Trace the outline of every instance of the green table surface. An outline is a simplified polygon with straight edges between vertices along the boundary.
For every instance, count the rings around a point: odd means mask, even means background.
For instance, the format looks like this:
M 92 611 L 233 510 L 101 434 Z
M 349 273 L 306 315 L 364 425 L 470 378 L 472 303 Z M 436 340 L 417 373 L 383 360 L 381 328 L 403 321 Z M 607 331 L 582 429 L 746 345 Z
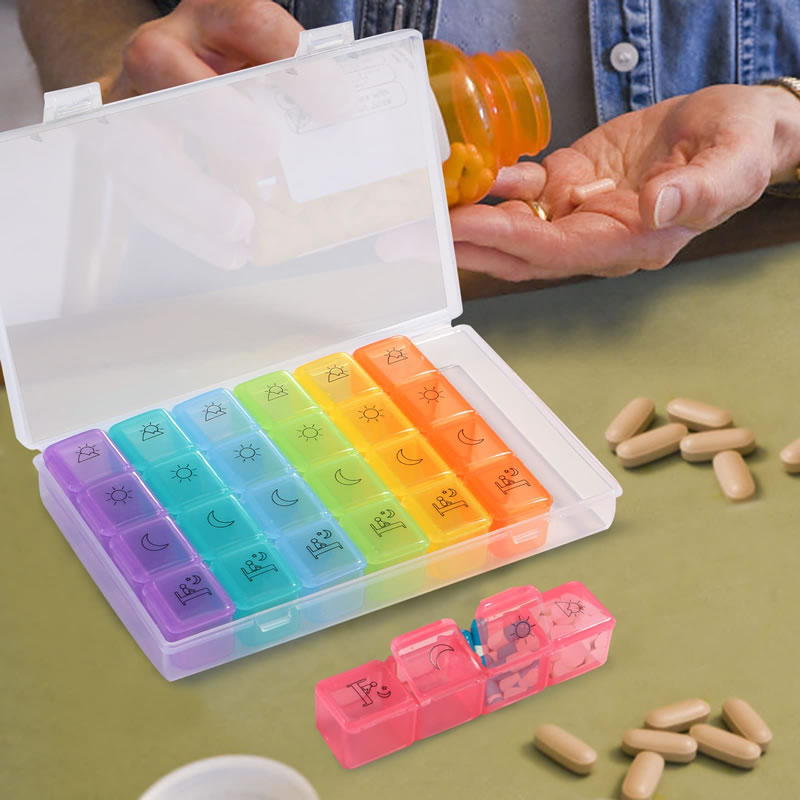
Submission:
M 774 731 L 774 746 L 753 772 L 743 772 L 701 756 L 689 766 L 667 766 L 658 798 L 796 798 L 800 781 L 799 599 L 800 478 L 783 473 L 777 456 L 782 446 L 800 435 L 800 245 L 674 266 L 663 271 L 469 303 L 463 315 L 617 477 L 624 489 L 611 530 L 267 651 L 170 684 L 154 670 L 93 584 L 40 503 L 31 455 L 14 440 L 6 402 L 0 411 L 0 560 L 2 659 L 0 669 L 0 795 L 9 798 L 134 798 L 161 775 L 187 762 L 217 754 L 253 753 L 289 763 L 308 777 L 323 798 L 614 798 L 629 761 L 617 748 L 624 728 L 640 725 L 645 710 L 692 695 L 708 698 L 717 721 L 722 700 L 733 694 L 748 698 Z M 315 729 L 313 693 L 317 680 L 386 654 L 393 636 L 445 616 L 468 623 L 480 599 L 511 586 L 532 583 L 543 589 L 574 579 L 585 582 L 618 619 L 608 662 L 602 668 L 354 771 L 341 769 Z M 624 470 L 603 443 L 604 428 L 623 404 L 639 393 L 654 398 L 663 421 L 665 404 L 673 395 L 691 396 L 732 408 L 736 422 L 753 427 L 760 445 L 749 461 L 759 487 L 756 499 L 736 506 L 725 500 L 708 465 L 689 465 L 676 456 L 637 470 Z M 543 721 L 560 724 L 592 744 L 600 755 L 594 772 L 584 779 L 573 776 L 531 749 L 532 731 Z

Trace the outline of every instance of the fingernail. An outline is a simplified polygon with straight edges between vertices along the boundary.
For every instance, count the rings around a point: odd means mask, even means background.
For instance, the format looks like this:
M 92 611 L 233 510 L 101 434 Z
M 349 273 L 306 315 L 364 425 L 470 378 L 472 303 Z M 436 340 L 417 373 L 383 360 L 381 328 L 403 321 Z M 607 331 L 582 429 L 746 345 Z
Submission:
M 659 192 L 656 200 L 654 212 L 654 223 L 657 230 L 668 226 L 675 220 L 681 208 L 682 199 L 680 190 L 674 186 L 665 186 Z
M 497 179 L 505 179 L 514 178 L 518 176 L 521 172 L 520 168 L 516 165 L 512 165 L 501 167 L 497 174 Z

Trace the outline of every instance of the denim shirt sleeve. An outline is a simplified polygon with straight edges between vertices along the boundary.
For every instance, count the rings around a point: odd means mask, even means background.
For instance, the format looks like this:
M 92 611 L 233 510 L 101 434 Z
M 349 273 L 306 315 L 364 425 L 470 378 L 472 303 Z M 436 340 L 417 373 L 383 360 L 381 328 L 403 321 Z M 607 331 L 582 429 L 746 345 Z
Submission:
M 800 73 L 800 0 L 715 0 L 711 2 L 695 2 L 691 0 L 589 0 L 592 35 L 592 55 L 598 120 L 602 123 L 622 113 L 639 109 L 673 96 L 692 92 L 710 84 L 725 83 L 753 84 L 778 75 L 796 75 Z M 622 41 L 635 46 L 639 56 L 638 64 L 629 72 L 618 72 L 612 67 L 609 55 L 613 47 Z

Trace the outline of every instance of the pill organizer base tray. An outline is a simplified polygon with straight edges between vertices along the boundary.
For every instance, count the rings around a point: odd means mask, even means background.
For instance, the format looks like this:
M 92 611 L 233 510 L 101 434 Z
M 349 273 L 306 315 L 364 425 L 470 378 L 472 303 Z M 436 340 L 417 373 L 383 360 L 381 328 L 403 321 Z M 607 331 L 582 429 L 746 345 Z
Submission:
M 393 335 L 407 335 L 529 468 L 554 499 L 548 513 L 184 638 L 167 642 L 37 454 L 42 501 L 104 595 L 158 670 L 172 681 L 608 528 L 614 516 L 619 484 L 471 328 L 451 326 L 463 309 L 440 164 L 447 154 L 430 97 L 422 40 L 416 32 L 400 31 L 356 41 L 347 25 L 303 32 L 297 57 L 97 108 L 65 105 L 50 123 L 0 134 L 0 166 L 7 178 L 0 187 L 0 231 L 3 241 L 0 348 L 16 436 L 33 451 L 90 428 L 109 429 L 115 422 L 280 369 L 290 370 L 336 351 L 348 352 Z M 184 210 L 203 208 L 195 191 L 211 187 L 225 204 L 238 196 L 253 213 L 252 248 L 244 257 L 226 243 L 238 222 L 215 214 L 204 230 L 193 230 Z
M 100 543 L 45 466 L 41 454 L 35 457 L 42 501 L 104 596 L 154 665 L 170 681 L 303 636 L 332 625 L 607 529 L 613 520 L 619 487 L 591 454 L 471 327 L 440 328 L 414 337 L 414 342 L 521 458 L 554 497 L 550 512 L 518 523 L 194 635 L 176 642 L 166 641 Z M 341 343 L 333 349 L 351 352 L 374 338 Z M 296 364 L 265 365 L 262 374 Z

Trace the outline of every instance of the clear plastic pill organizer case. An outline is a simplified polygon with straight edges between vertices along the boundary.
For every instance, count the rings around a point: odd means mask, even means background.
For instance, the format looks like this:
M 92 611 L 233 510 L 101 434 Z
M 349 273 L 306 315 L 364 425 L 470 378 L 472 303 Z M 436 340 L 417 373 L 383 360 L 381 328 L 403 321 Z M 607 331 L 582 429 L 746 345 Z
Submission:
M 446 145 L 430 94 L 421 37 L 409 31 L 354 42 L 347 25 L 303 33 L 297 58 L 104 107 L 93 107 L 91 91 L 80 88 L 50 99 L 48 123 L 0 135 L 2 233 L 7 251 L 2 281 L 2 357 L 16 433 L 23 445 L 42 452 L 34 457 L 43 502 L 102 593 L 161 674 L 174 680 L 605 529 L 612 523 L 620 487 L 591 454 L 470 327 L 451 325 L 462 309 L 440 166 Z

